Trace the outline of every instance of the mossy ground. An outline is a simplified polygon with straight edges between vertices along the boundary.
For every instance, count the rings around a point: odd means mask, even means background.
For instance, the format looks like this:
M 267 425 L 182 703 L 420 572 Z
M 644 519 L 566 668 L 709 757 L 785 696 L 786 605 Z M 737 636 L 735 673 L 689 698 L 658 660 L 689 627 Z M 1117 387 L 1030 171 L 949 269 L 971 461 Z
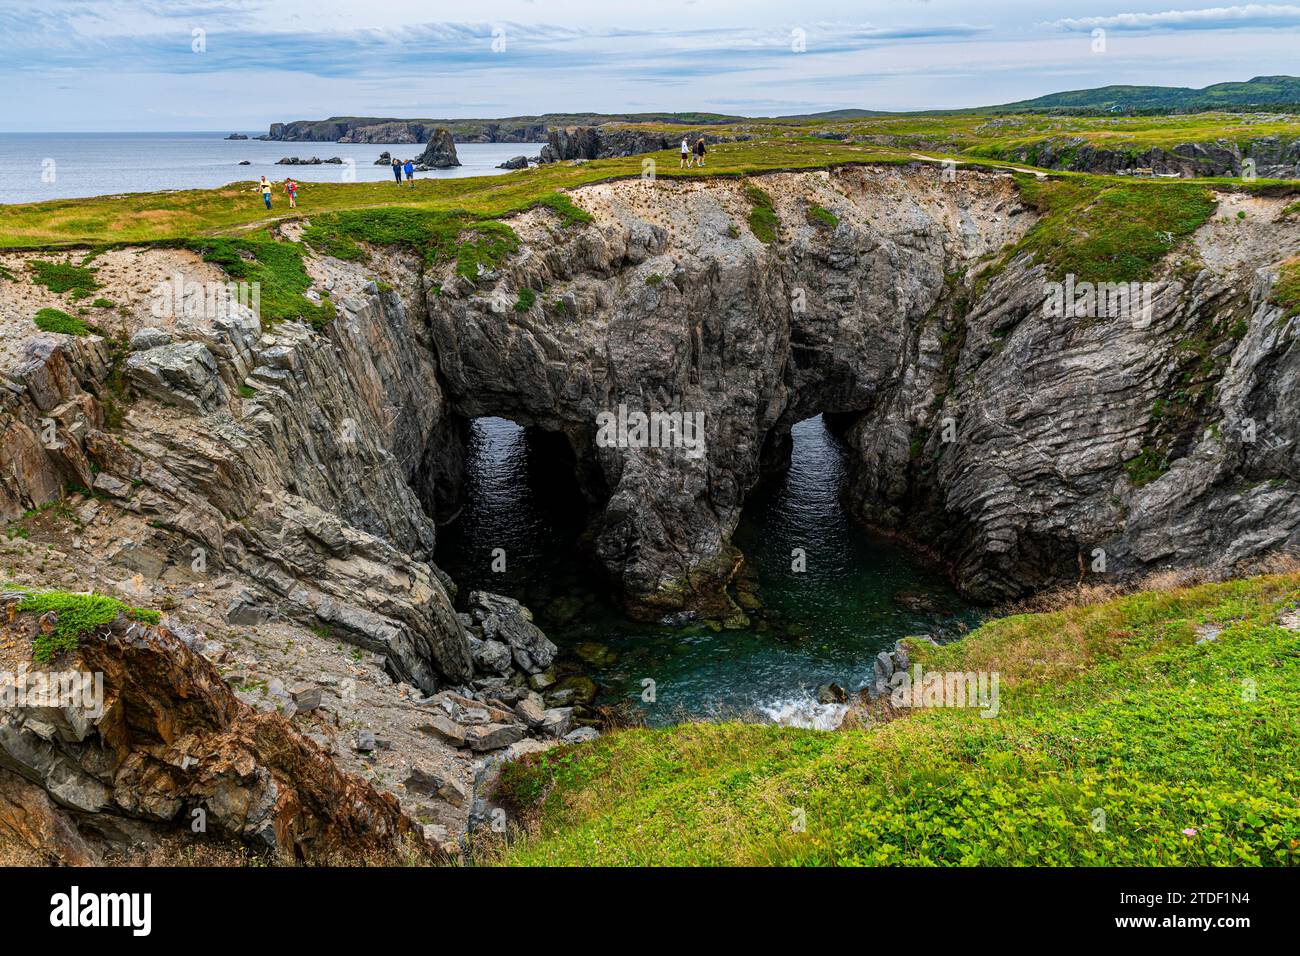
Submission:
M 770 195 L 757 185 L 750 183 L 745 186 L 745 194 L 751 205 L 751 211 L 748 220 L 751 231 L 762 243 L 771 244 L 777 241 L 779 234 L 779 221 Z
M 53 308 L 42 308 L 34 315 L 33 320 L 37 327 L 43 331 L 47 332 L 77 336 L 83 336 L 91 333 L 91 328 L 84 321 L 61 310 Z
M 1300 574 L 1291 573 L 1188 588 L 1138 593 L 1097 604 L 1002 618 L 943 648 L 917 646 L 913 658 L 929 671 L 997 671 L 1001 684 L 999 714 L 989 719 L 970 709 L 924 709 L 875 728 L 820 732 L 753 724 L 697 724 L 610 733 L 593 743 L 531 757 L 505 769 L 501 793 L 528 831 L 497 859 L 508 864 L 1293 865 L 1300 855 L 1300 634 L 1278 622 L 1300 603 Z M 1213 640 L 1198 643 L 1209 625 L 1221 629 Z
M 1280 270 L 1278 279 L 1274 286 L 1272 293 L 1272 301 L 1283 308 L 1286 316 L 1291 318 L 1300 314 L 1300 256 L 1296 256 L 1284 263 Z
M 303 294 L 312 284 L 304 264 L 302 250 L 295 244 L 270 240 L 255 240 L 226 238 L 210 238 L 189 241 L 183 244 L 223 270 L 232 280 L 258 284 L 260 315 L 264 326 L 268 327 L 279 321 L 290 320 L 302 321 L 319 328 L 335 317 L 334 305 L 326 299 L 317 304 L 305 298 Z
M 1081 282 L 1130 282 L 1148 278 L 1158 264 L 1172 249 L 1209 219 L 1216 205 L 1212 192 L 1205 185 L 1176 182 L 1140 182 L 1089 176 L 1042 180 L 1020 174 L 1016 180 L 1023 198 L 1043 215 L 1007 257 L 1012 258 L 1024 251 L 1031 251 L 1047 265 L 1051 277 L 1058 280 L 1071 273 Z
M 33 659 L 40 663 L 48 662 L 64 652 L 75 650 L 81 637 L 111 623 L 120 612 L 132 619 L 153 624 L 161 619 L 158 611 L 135 608 L 109 596 L 97 594 L 79 594 L 61 591 L 32 592 L 18 603 L 18 612 L 39 615 L 54 612 L 57 619 L 51 633 L 39 633 L 33 643 Z

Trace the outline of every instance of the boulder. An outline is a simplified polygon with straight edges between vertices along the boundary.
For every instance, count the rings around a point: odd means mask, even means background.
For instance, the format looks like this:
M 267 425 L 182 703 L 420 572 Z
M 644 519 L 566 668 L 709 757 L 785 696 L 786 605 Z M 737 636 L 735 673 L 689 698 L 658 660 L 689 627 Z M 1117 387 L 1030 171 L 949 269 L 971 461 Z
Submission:
M 458 807 L 463 805 L 467 796 L 467 791 L 463 784 L 451 774 L 425 763 L 415 763 L 411 768 L 404 785 L 408 791 L 438 797 Z
M 487 751 L 506 747 L 522 739 L 525 735 L 524 728 L 518 724 L 498 724 L 494 723 L 467 727 L 465 731 L 466 744 L 475 751 Z
M 127 374 L 133 385 L 146 394 L 162 402 L 179 406 L 196 414 L 210 412 L 228 403 L 228 393 L 220 375 L 216 360 L 204 344 L 191 341 L 164 345 L 132 353 L 126 361 Z
M 510 673 L 512 669 L 513 654 L 510 647 L 504 643 L 494 640 L 471 641 L 471 652 L 477 671 L 498 675 L 505 675 Z
M 545 717 L 545 712 L 540 699 L 536 694 L 532 694 L 515 705 L 514 710 L 515 715 L 525 722 L 531 728 L 535 728 L 542 724 Z
M 834 704 L 845 703 L 847 700 L 847 694 L 841 686 L 834 682 L 831 682 L 820 685 L 817 689 L 817 699 L 819 704 Z
M 545 734 L 552 737 L 563 737 L 569 732 L 572 721 L 573 708 L 566 707 L 562 708 L 551 708 L 544 711 L 538 728 Z
M 555 659 L 557 648 L 533 622 L 531 612 L 519 602 L 511 598 L 482 591 L 473 591 L 469 596 L 470 613 L 488 640 L 494 640 L 510 646 L 516 664 L 527 673 L 543 672 Z

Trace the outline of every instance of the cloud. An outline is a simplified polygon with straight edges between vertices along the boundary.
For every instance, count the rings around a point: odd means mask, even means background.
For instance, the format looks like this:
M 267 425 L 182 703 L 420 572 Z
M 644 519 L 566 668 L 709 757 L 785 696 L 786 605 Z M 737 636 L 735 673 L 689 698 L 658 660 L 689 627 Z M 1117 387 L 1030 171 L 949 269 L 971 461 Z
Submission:
M 323 76 L 364 76 L 405 69 L 442 73 L 512 69 L 644 69 L 649 77 L 763 68 L 772 58 L 791 56 L 794 29 L 724 28 L 643 30 L 512 23 L 428 23 L 399 27 L 327 31 L 237 29 L 220 19 L 204 31 L 202 52 L 194 52 L 189 18 L 150 24 L 146 32 L 128 33 L 78 29 L 72 13 L 44 14 L 24 21 L 20 15 L 0 13 L 0 25 L 6 34 L 6 67 L 11 70 L 88 69 L 101 68 L 177 74 L 280 70 Z M 802 28 L 806 57 L 865 50 L 885 44 L 941 42 L 965 39 L 989 31 L 991 27 L 967 24 L 877 26 L 870 24 L 818 23 Z M 227 14 L 242 7 L 240 3 L 211 0 L 202 8 Z
M 1250 28 L 1300 26 L 1300 5 L 1246 4 L 1191 10 L 1171 10 L 1153 13 L 1123 13 L 1105 16 L 1060 19 L 1040 25 L 1066 31 L 1090 31 L 1097 28 L 1120 31 L 1171 30 L 1216 30 Z

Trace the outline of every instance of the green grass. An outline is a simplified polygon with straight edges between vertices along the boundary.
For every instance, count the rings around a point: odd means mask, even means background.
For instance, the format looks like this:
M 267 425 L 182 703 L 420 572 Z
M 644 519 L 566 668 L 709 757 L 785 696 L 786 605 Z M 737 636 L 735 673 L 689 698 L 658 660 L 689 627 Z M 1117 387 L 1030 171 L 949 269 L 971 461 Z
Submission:
M 514 306 L 514 311 L 521 313 L 526 313 L 532 309 L 536 301 L 536 295 L 532 289 L 525 288 L 520 290 L 517 301 Z
M 109 624 L 121 613 L 134 620 L 155 625 L 161 619 L 158 611 L 135 608 L 109 596 L 96 594 L 77 594 L 60 591 L 31 593 L 19 602 L 17 609 L 20 613 L 28 613 L 40 616 L 53 611 L 57 620 L 49 633 L 38 633 L 33 642 L 33 659 L 40 663 L 48 662 L 63 652 L 75 650 L 81 637 Z
M 745 175 L 766 170 L 815 168 L 838 162 L 903 161 L 907 157 L 894 151 L 824 141 L 808 142 L 792 140 L 778 144 L 756 141 L 720 144 L 711 151 L 708 171 L 675 169 L 676 158 L 671 151 L 577 164 L 561 163 L 494 176 L 417 180 L 415 189 L 396 191 L 387 183 L 316 183 L 295 210 L 282 209 L 267 214 L 252 182 L 234 183 L 222 188 L 62 200 L 0 206 L 0 248 L 122 244 L 241 234 L 278 222 L 320 217 L 323 213 L 402 206 L 443 213 L 460 213 L 480 219 L 497 219 L 541 204 L 549 207 L 564 221 L 583 221 L 584 211 L 551 197 L 589 183 L 622 178 L 640 178 L 644 158 L 656 158 L 660 179 Z
M 778 240 L 779 221 L 770 195 L 758 186 L 751 183 L 745 186 L 745 194 L 751 205 L 751 211 L 748 220 L 751 231 L 763 244 L 772 244 Z
M 438 265 L 454 262 L 457 270 L 463 277 L 475 282 L 481 273 L 493 269 L 518 247 L 518 237 L 508 225 L 463 211 L 442 212 L 410 207 L 386 208 L 337 212 L 316 217 L 304 234 L 304 240 L 321 251 L 341 259 L 356 260 L 364 255 L 363 243 L 375 246 L 404 246 L 420 254 L 429 265 Z
M 833 230 L 838 226 L 839 220 L 837 216 L 820 205 L 812 204 L 808 207 L 806 217 L 810 224 L 823 229 Z
M 92 330 L 84 321 L 61 310 L 53 308 L 43 308 L 35 314 L 33 321 L 41 331 L 77 336 L 89 335 Z
M 316 305 L 302 295 L 312 284 L 303 262 L 303 252 L 298 245 L 285 242 L 223 238 L 190 240 L 182 245 L 200 254 L 205 261 L 215 264 L 234 280 L 259 284 L 260 315 L 264 327 L 272 327 L 277 321 L 293 320 L 305 322 L 319 329 L 335 318 L 335 307 L 327 299 Z
M 1296 256 L 1284 263 L 1279 272 L 1279 276 L 1273 288 L 1271 299 L 1274 303 L 1282 307 L 1287 317 L 1293 317 L 1300 314 L 1300 256 Z
M 1149 278 L 1158 263 L 1185 238 L 1210 218 L 1216 206 L 1212 193 L 1204 185 L 1175 182 L 1137 182 L 1085 176 L 1046 180 L 1020 175 L 1015 178 L 1023 198 L 1043 216 L 1008 254 L 1006 261 L 1028 250 L 1048 266 L 1049 275 L 1058 280 L 1071 273 L 1083 282 L 1128 282 Z
M 528 831 L 499 857 L 506 864 L 1103 865 L 1295 865 L 1300 857 L 1300 636 L 1278 625 L 1278 615 L 1300 603 L 1300 574 L 1293 573 L 1183 589 L 1138 593 L 1104 603 L 997 619 L 943 649 L 916 645 L 913 660 L 930 671 L 998 672 L 1001 710 L 990 719 L 971 709 L 929 708 L 876 727 L 827 733 L 753 724 L 695 724 L 608 733 L 596 742 L 525 758 L 504 770 L 499 794 Z M 1223 628 L 1215 641 L 1197 644 L 1199 624 Z
M 93 269 L 42 260 L 35 260 L 28 265 L 33 274 L 33 281 L 56 293 L 70 293 L 74 300 L 86 297 L 99 288 L 99 283 L 95 280 Z

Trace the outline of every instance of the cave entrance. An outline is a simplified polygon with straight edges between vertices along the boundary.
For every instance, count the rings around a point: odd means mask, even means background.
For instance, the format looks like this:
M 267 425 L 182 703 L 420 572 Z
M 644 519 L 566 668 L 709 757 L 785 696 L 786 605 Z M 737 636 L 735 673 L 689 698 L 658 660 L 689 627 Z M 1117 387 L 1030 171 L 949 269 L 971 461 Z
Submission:
M 459 512 L 439 532 L 434 562 L 451 576 L 462 596 L 479 589 L 512 596 L 536 611 L 543 610 L 577 581 L 590 581 L 594 573 L 579 549 L 589 512 L 578 481 L 576 459 L 565 436 L 535 427 L 525 427 L 506 418 L 486 416 L 472 419 L 468 424 Z
M 625 702 L 642 710 L 648 722 L 658 724 L 689 718 L 752 715 L 815 724 L 827 716 L 815 703 L 816 686 L 834 680 L 851 693 L 870 679 L 873 656 L 907 634 L 933 633 L 974 617 L 939 572 L 926 568 L 901 547 L 862 531 L 843 509 L 840 494 L 848 473 L 846 448 L 821 414 L 794 424 L 765 454 L 768 477 L 748 498 L 734 540 L 747 556 L 747 569 L 732 589 L 748 620 L 741 626 L 720 630 L 717 622 L 692 621 L 685 624 L 629 621 L 581 545 L 589 514 L 567 438 L 498 418 L 475 418 L 469 430 L 462 512 L 441 534 L 436 559 L 463 591 L 482 588 L 515 597 L 531 608 L 539 625 L 561 649 L 557 670 L 590 676 L 600 687 L 599 703 Z M 642 699 L 647 677 L 656 683 L 656 701 Z M 492 570 L 497 548 L 504 554 L 505 570 Z

